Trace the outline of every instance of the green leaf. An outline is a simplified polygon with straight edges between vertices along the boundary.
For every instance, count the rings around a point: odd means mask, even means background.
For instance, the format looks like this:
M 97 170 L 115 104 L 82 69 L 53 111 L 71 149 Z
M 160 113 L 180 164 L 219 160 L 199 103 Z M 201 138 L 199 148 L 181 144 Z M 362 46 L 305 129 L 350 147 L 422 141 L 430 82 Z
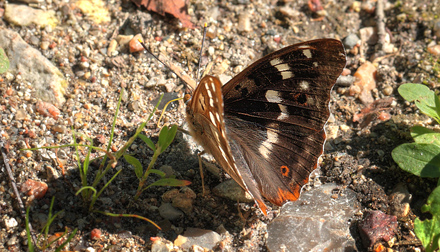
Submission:
M 163 178 L 163 177 L 167 176 L 165 175 L 167 174 L 159 170 L 155 169 L 151 169 L 147 171 L 147 176 L 151 173 L 157 174 L 158 175 Z
M 422 211 L 426 212 L 429 211 L 433 216 L 437 216 L 440 217 L 440 187 L 436 187 L 429 196 L 427 202 L 424 206 L 426 208 Z
M 407 83 L 409 84 L 404 84 L 400 86 L 398 90 L 400 95 L 406 100 L 411 102 L 415 102 L 416 106 L 420 109 L 421 112 L 435 119 L 440 124 L 440 117 L 439 113 L 440 109 L 440 100 L 438 96 L 431 90 L 426 86 L 421 84 L 417 84 Z
M 417 144 L 432 144 L 437 146 L 440 147 L 440 133 L 424 133 L 426 134 L 419 135 L 416 137 L 414 139 Z
M 153 152 L 156 151 L 156 148 L 154 144 L 151 139 L 146 136 L 142 134 L 139 134 L 138 137 L 144 141 L 147 145 L 149 148 L 153 150 Z
M 25 224 L 28 245 L 28 249 L 30 252 L 34 252 L 35 250 L 34 251 L 33 239 L 32 241 L 29 225 L 29 208 L 31 207 L 27 207 L 26 210 Z
M 415 138 L 421 135 L 429 133 L 435 133 L 435 131 L 424 127 L 422 126 L 413 126 L 411 129 L 411 135 L 414 139 Z
M 392 152 L 392 156 L 395 162 L 404 170 L 418 176 L 423 177 L 429 177 L 433 178 L 440 177 L 440 147 L 436 145 L 432 144 L 405 143 L 395 148 Z
M 139 160 L 127 154 L 125 154 L 124 157 L 127 162 L 135 167 L 135 171 L 136 175 L 139 179 L 141 179 L 143 175 L 143 169 L 142 165 Z
M 427 203 L 422 207 L 422 211 L 429 212 L 433 215 L 431 220 L 427 219 L 422 221 L 418 218 L 415 219 L 414 224 L 414 230 L 417 236 L 421 241 L 426 251 L 429 252 L 434 251 L 439 248 L 440 230 L 440 187 L 436 187 L 433 191 L 428 198 Z
M 166 149 L 172 142 L 174 139 L 177 132 L 177 127 L 178 126 L 174 125 L 169 128 L 166 126 L 163 127 L 159 135 L 159 145 L 161 148 L 161 153 L 163 153 Z M 164 133 L 161 132 L 164 131 Z
M 159 134 L 158 145 L 158 146 L 162 148 L 161 152 L 161 154 L 164 149 L 163 146 L 164 146 L 167 140 L 168 134 L 169 129 L 168 126 L 163 126 Z
M 6 72 L 9 68 L 10 67 L 10 63 L 8 58 L 3 48 L 0 48 L 0 74 L 2 74 Z
M 153 186 L 178 186 L 180 187 L 189 185 L 192 182 L 184 180 L 180 180 L 173 178 L 163 178 L 154 182 L 147 187 L 144 189 L 146 189 Z
M 422 221 L 418 218 L 417 217 L 414 221 L 414 230 L 417 236 L 420 240 L 426 252 L 431 252 L 436 250 L 439 246 L 438 242 L 439 236 L 439 230 L 440 228 L 438 224 L 439 221 L 438 218 L 434 218 L 431 220 L 426 220 Z

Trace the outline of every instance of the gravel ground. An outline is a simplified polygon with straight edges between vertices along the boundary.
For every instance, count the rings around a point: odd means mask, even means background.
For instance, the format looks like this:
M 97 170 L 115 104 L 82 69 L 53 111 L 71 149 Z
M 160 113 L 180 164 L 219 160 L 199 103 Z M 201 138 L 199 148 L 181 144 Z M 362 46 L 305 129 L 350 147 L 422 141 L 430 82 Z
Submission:
M 205 173 L 206 196 L 202 195 L 197 153 L 200 149 L 186 136 L 179 132 L 168 150 L 159 157 L 154 167 L 193 183 L 180 193 L 191 199 L 178 218 L 170 221 L 159 214 L 159 209 L 175 191 L 169 187 L 153 187 L 145 191 L 137 202 L 132 201 L 139 183 L 133 168 L 121 159 L 98 189 L 118 171 L 123 170 L 99 198 L 95 210 L 141 215 L 152 220 L 162 227 L 161 231 L 145 221 L 134 218 L 110 217 L 88 210 L 88 204 L 75 194 L 81 185 L 75 149 L 68 147 L 52 150 L 24 151 L 19 149 L 70 144 L 73 132 L 81 134 L 76 141 L 87 145 L 87 138 L 92 139 L 95 146 L 106 148 L 109 138 L 120 92 L 124 92 L 111 146 L 115 152 L 134 134 L 138 125 L 147 119 L 161 93 L 167 101 L 184 95 L 185 87 L 177 76 L 144 52 L 129 52 L 131 35 L 141 34 L 147 46 L 156 54 L 165 55 L 178 67 L 195 77 L 203 32 L 199 27 L 208 22 L 207 44 L 201 59 L 202 70 L 218 76 L 224 82 L 267 53 L 297 42 L 326 37 L 346 40 L 348 80 L 338 83 L 332 91 L 331 110 L 333 114 L 327 126 L 329 135 L 321 165 L 321 182 L 334 182 L 354 190 L 361 207 L 354 223 L 368 210 L 378 210 L 391 215 L 397 215 L 389 196 L 403 183 L 407 194 L 413 195 L 410 207 L 398 220 L 398 230 L 393 244 L 383 243 L 394 251 L 420 251 L 421 246 L 413 232 L 413 223 L 435 182 L 421 179 L 401 171 L 391 158 L 391 151 L 400 144 L 409 141 L 409 127 L 416 124 L 439 128 L 430 119 L 420 114 L 414 106 L 403 101 L 397 92 L 398 85 L 410 82 L 425 83 L 436 89 L 439 83 L 438 56 L 426 51 L 440 36 L 440 21 L 438 17 L 438 1 L 384 2 L 385 27 L 388 48 L 375 46 L 377 38 L 373 28 L 380 27 L 375 18 L 376 1 L 321 1 L 326 15 L 310 11 L 306 0 L 294 1 L 283 0 L 191 1 L 188 13 L 196 29 L 185 29 L 178 20 L 170 15 L 162 16 L 138 7 L 130 1 L 71 1 L 47 0 L 18 5 L 33 8 L 16 10 L 0 1 L 2 41 L 12 41 L 8 34 L 18 34 L 29 47 L 42 55 L 30 61 L 25 54 L 17 54 L 16 62 L 32 62 L 25 68 L 12 70 L 0 76 L 0 127 L 1 139 L 19 191 L 28 179 L 45 182 L 49 189 L 43 198 L 20 194 L 26 206 L 30 206 L 31 223 L 38 234 L 46 222 L 51 199 L 55 197 L 53 212 L 65 210 L 52 224 L 48 234 L 79 228 L 67 250 L 149 251 L 153 243 L 168 244 L 189 227 L 215 231 L 222 235 L 215 251 L 266 251 L 266 226 L 278 213 L 278 207 L 274 206 L 268 216 L 263 216 L 252 203 L 239 203 L 218 197 L 210 191 L 228 176 Z M 28 249 L 24 221 L 6 169 L 2 166 L 0 176 L 0 251 L 24 251 Z M 368 60 L 377 68 L 376 82 L 366 96 L 355 88 L 349 77 Z M 164 124 L 184 125 L 184 103 L 175 101 L 165 113 Z M 154 154 L 142 141 L 136 140 L 128 152 L 140 160 L 145 168 Z M 375 100 L 384 101 L 380 109 L 356 122 L 352 119 L 370 102 Z M 156 112 L 143 131 L 156 142 L 159 130 L 156 125 L 160 115 Z M 28 16 L 36 10 L 44 11 L 28 23 L 13 18 Z M 89 184 L 95 178 L 99 163 L 91 162 Z M 98 240 L 92 239 L 94 228 L 103 232 Z M 81 162 L 87 153 L 87 148 L 79 148 Z M 103 155 L 98 151 L 92 151 L 91 158 Z M 369 250 L 359 243 L 359 251 Z M 54 245 L 46 251 L 56 250 Z M 173 251 L 182 250 L 177 245 Z

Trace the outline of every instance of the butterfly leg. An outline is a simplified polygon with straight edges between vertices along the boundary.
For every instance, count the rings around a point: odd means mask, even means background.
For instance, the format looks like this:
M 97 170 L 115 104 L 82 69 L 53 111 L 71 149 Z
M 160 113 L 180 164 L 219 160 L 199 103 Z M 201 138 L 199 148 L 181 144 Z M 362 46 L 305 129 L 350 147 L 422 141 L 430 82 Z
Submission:
M 205 196 L 205 192 L 204 179 L 203 169 L 202 158 L 201 156 L 206 153 L 205 152 L 204 150 L 198 154 L 199 166 L 201 179 L 202 181 L 202 195 Z
M 176 128 L 181 132 L 187 135 L 191 135 L 190 132 L 179 126 Z

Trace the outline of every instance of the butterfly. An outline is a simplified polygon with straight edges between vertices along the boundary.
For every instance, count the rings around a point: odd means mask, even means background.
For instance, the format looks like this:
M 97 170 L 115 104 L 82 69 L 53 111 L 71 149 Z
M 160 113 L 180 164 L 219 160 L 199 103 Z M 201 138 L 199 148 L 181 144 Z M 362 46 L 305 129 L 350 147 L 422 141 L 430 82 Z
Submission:
M 245 190 L 251 195 L 262 212 L 267 216 L 267 207 L 262 197 L 276 205 L 281 205 L 285 202 L 298 199 L 302 186 L 308 182 L 309 175 L 317 166 L 318 158 L 323 154 L 323 146 L 326 138 L 324 127 L 329 117 L 330 92 L 346 63 L 345 49 L 339 40 L 331 39 L 318 39 L 288 46 L 265 56 L 249 66 L 223 86 L 218 78 L 211 76 L 204 76 L 187 103 L 186 116 L 191 135 L 203 147 L 205 152 L 210 153 L 225 171 Z

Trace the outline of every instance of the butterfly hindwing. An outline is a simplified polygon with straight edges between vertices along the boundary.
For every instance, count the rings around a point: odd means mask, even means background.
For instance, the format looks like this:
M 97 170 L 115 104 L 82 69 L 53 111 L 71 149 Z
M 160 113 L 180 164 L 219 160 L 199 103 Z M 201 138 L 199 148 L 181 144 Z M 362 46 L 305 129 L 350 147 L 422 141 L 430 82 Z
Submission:
M 256 201 L 263 213 L 266 214 L 266 206 L 263 201 L 261 194 L 258 190 L 257 184 L 249 170 L 240 169 L 246 164 L 239 163 L 245 160 L 240 157 L 237 163 L 232 152 L 237 151 L 235 146 L 230 146 L 226 135 L 223 108 L 223 100 L 221 90 L 222 86 L 220 82 L 217 78 L 210 76 L 205 76 L 200 82 L 187 106 L 187 119 L 191 133 L 197 142 L 204 147 L 204 151 L 211 154 L 223 168 L 243 189 L 247 190 Z
M 325 138 L 324 126 L 329 116 L 329 109 L 330 91 L 345 65 L 345 51 L 340 41 L 331 39 L 322 39 L 301 43 L 287 47 L 266 56 L 254 63 L 230 81 L 223 87 L 225 122 L 228 139 L 231 146 L 235 145 L 237 150 L 231 153 L 237 159 L 243 158 L 244 167 L 240 167 L 240 172 L 252 174 L 260 193 L 274 204 L 280 205 L 287 200 L 296 200 L 299 196 L 300 189 L 308 180 L 309 174 L 317 165 L 317 160 L 323 151 L 323 145 Z

